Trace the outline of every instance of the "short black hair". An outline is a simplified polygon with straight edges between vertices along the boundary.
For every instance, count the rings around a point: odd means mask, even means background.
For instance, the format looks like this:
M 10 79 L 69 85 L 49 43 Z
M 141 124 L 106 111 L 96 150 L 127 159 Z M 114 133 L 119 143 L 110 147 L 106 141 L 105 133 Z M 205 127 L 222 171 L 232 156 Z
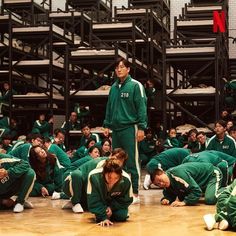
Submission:
M 124 62 L 122 63 L 126 66 L 124 67 L 130 68 L 130 62 L 126 59 L 122 57 L 120 57 L 116 60 L 115 65 L 116 68 L 120 63 L 120 62 Z

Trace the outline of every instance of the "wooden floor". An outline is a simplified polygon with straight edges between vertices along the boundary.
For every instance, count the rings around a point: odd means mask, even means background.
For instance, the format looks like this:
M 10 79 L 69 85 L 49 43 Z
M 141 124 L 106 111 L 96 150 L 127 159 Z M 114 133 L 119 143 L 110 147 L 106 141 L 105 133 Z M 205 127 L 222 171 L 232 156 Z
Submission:
M 177 236 L 179 235 L 184 236 L 213 236 L 232 235 L 231 231 L 221 231 L 216 229 L 212 231 L 206 231 L 202 217 L 205 213 L 211 213 L 215 211 L 215 206 L 207 206 L 203 204 L 199 204 L 198 206 L 174 208 L 169 206 L 160 206 L 160 199 L 163 191 L 156 189 L 146 191 L 141 189 L 141 205 L 132 205 L 130 208 L 130 217 L 128 221 L 124 223 L 116 223 L 110 227 L 103 228 L 95 224 L 93 215 L 89 213 L 75 214 L 70 210 L 62 210 L 61 207 L 65 200 L 52 200 L 49 198 L 29 198 L 34 205 L 35 209 L 26 210 L 22 213 L 16 214 L 10 211 L 0 211 L 0 235 L 11 235 L 18 236 L 41 235 L 86 236 L 100 235 L 103 236 L 109 235 L 116 236 L 146 236 L 153 235 L 164 236 L 168 235 Z

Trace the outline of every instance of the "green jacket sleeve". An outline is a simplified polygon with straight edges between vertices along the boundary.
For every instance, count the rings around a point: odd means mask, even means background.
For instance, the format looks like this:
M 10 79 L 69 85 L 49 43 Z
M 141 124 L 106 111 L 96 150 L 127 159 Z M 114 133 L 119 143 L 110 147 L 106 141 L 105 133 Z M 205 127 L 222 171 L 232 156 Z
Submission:
M 56 156 L 60 164 L 61 165 L 66 169 L 68 169 L 70 167 L 71 163 L 71 161 L 66 152 L 64 151 L 60 148 L 56 146 L 57 150 L 56 152 Z
M 27 162 L 23 160 L 19 160 L 19 162 L 16 158 L 15 160 L 16 160 L 13 165 L 9 168 L 7 169 L 9 177 L 11 177 L 15 178 L 19 177 L 23 174 L 27 172 L 30 168 L 30 166 Z
M 107 103 L 106 108 L 105 121 L 104 119 L 103 127 L 107 128 L 111 128 L 111 107 L 110 98 L 110 94 L 109 94 Z M 111 91 L 110 92 L 111 94 Z
M 87 196 L 88 204 L 88 208 L 91 213 L 95 214 L 97 219 L 103 220 L 107 219 L 106 208 L 107 210 L 107 205 L 105 200 L 102 195 L 102 190 L 98 187 L 101 186 L 101 183 L 99 183 L 98 179 L 96 179 L 94 175 L 92 175 L 89 177 L 88 186 L 90 185 L 91 187 L 91 191 L 87 190 Z
M 189 193 L 185 196 L 184 201 L 187 205 L 193 205 L 197 203 L 200 198 L 202 194 L 202 191 L 200 187 L 191 176 L 186 177 L 188 178 L 184 178 L 187 179 L 187 183 L 190 185 L 187 187 L 187 192 Z
M 137 112 L 138 120 L 138 129 L 143 130 L 147 127 L 147 100 L 144 88 L 138 84 L 133 88 L 135 88 L 134 95 L 134 99 L 135 107 Z
M 43 186 L 44 188 L 43 184 L 41 184 L 36 178 L 36 181 L 34 183 L 33 190 L 38 193 L 41 193 L 41 190 Z

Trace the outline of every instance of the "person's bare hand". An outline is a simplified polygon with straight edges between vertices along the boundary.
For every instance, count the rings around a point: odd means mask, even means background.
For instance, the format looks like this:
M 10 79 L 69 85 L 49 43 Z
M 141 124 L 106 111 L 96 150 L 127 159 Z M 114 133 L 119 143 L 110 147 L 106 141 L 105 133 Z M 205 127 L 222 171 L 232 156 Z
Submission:
M 105 137 L 109 137 L 110 130 L 108 128 L 104 128 L 103 130 L 103 134 Z
M 174 207 L 179 207 L 184 206 L 187 204 L 183 201 L 175 201 L 171 203 L 171 206 Z
M 41 190 L 41 195 L 44 197 L 49 196 L 48 190 L 44 187 L 42 187 Z
M 2 179 L 8 176 L 8 171 L 6 169 L 2 168 L 0 170 L 0 179 Z
M 137 137 L 136 137 L 138 142 L 142 141 L 143 140 L 145 136 L 144 135 L 144 131 L 142 130 L 138 130 L 137 133 Z
M 161 202 L 162 205 L 169 205 L 169 203 L 170 203 L 168 199 L 163 199 Z
M 108 226 L 113 225 L 113 222 L 112 222 L 108 219 L 105 220 L 100 222 L 99 221 L 98 225 L 104 227 L 104 226 Z

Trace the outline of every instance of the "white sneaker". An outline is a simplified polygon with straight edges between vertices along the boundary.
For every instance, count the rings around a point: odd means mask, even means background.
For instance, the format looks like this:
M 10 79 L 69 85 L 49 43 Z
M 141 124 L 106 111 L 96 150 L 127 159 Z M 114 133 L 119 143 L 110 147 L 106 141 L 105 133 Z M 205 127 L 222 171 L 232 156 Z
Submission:
M 216 223 L 215 218 L 213 214 L 207 214 L 203 216 L 203 218 L 207 228 L 207 230 L 213 230 L 215 223 Z
M 51 200 L 56 200 L 60 199 L 60 193 L 55 191 L 54 191 L 52 195 Z
M 27 201 L 25 201 L 24 204 L 24 208 L 27 209 L 33 209 L 34 208 L 32 203 Z
M 67 201 L 62 207 L 62 209 L 72 209 L 73 207 L 73 203 L 72 205 L 71 201 Z
M 133 196 L 133 200 L 132 204 L 140 204 L 140 197 L 139 196 L 137 197 Z
M 20 213 L 24 211 L 24 206 L 22 204 L 18 203 L 17 203 L 13 209 L 13 212 L 18 213 Z
M 73 212 L 76 213 L 83 213 L 84 211 L 80 203 L 78 203 L 72 207 Z
M 147 190 L 149 189 L 151 184 L 152 184 L 151 177 L 149 174 L 146 174 L 144 180 L 143 187 L 146 191 Z
M 221 230 L 225 230 L 228 229 L 229 225 L 228 221 L 224 219 L 225 220 L 220 221 L 219 226 L 218 224 L 218 228 Z

